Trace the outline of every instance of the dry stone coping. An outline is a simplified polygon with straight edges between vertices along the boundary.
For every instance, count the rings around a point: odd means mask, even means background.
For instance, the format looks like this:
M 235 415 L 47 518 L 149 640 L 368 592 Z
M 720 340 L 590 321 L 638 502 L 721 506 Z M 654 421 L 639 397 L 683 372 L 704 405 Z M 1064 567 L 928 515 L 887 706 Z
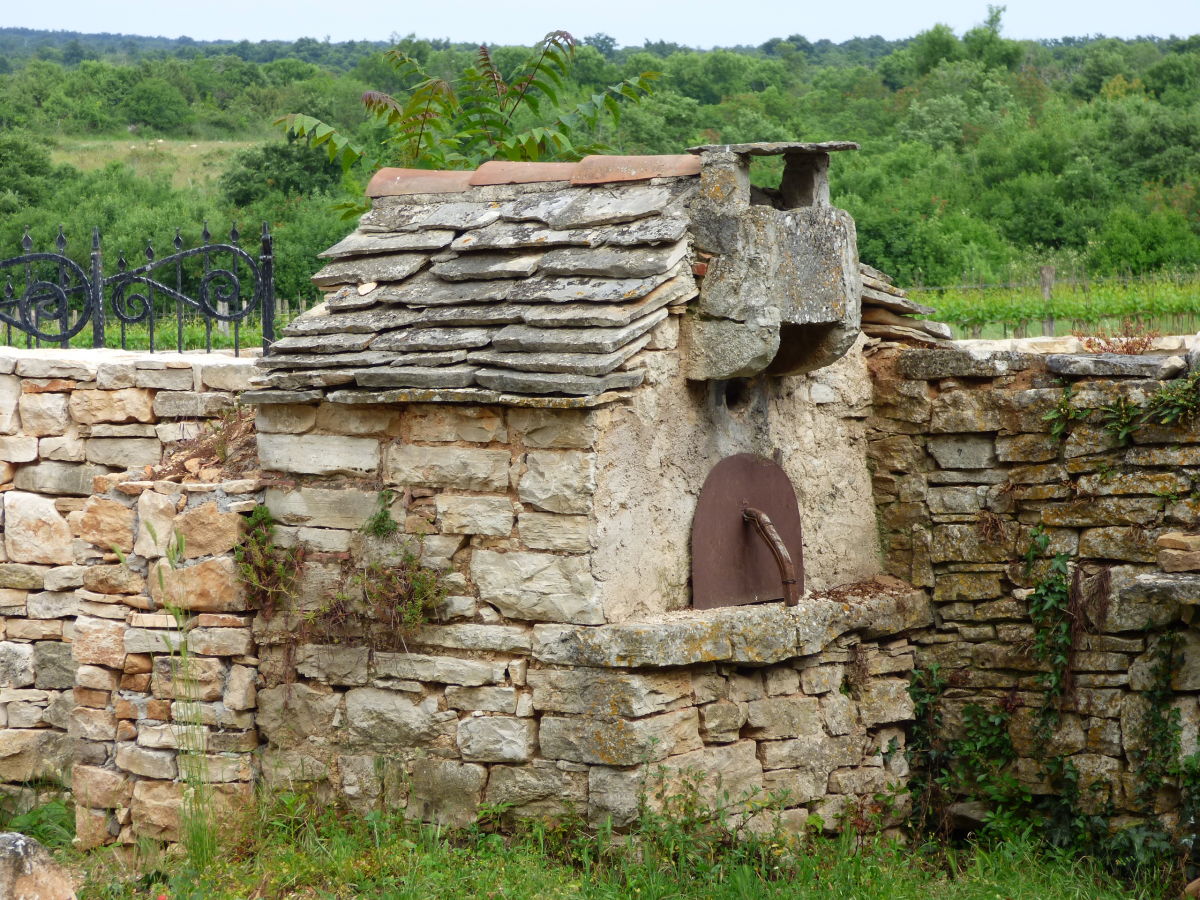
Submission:
M 833 595 L 806 595 L 795 608 L 778 602 L 672 613 L 650 622 L 587 626 L 540 624 L 533 628 L 533 657 L 541 662 L 561 665 L 629 668 L 679 666 L 707 662 L 766 664 L 820 652 L 836 638 L 851 631 L 860 631 L 868 638 L 887 636 L 931 624 L 933 611 L 926 593 L 892 579 L 868 582 L 848 603 Z
M 1051 354 L 1046 357 L 1046 368 L 1053 373 L 1069 375 L 1099 377 L 1119 376 L 1148 378 L 1164 380 L 1176 377 L 1188 370 L 1184 357 L 1173 355 L 1139 355 L 1102 353 L 1098 354 Z

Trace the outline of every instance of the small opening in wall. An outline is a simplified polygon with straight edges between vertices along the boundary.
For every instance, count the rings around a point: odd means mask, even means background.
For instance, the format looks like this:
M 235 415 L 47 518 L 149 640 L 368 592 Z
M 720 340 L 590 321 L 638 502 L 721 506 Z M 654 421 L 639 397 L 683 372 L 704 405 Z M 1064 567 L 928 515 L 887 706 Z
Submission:
M 748 379 L 732 379 L 726 382 L 724 390 L 724 399 L 727 410 L 738 411 L 748 406 L 751 401 L 750 383 Z
M 829 155 L 824 153 L 810 154 L 790 154 L 752 159 L 750 173 L 752 185 L 750 199 L 751 205 L 766 205 L 781 210 L 786 210 L 814 206 L 829 205 L 830 200 L 828 179 Z

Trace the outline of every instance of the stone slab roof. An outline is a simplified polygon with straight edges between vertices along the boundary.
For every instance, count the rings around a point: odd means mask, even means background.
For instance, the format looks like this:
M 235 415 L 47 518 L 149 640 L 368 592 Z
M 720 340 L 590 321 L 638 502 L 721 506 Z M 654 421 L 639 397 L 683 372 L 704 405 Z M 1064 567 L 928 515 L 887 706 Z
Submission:
M 465 402 L 510 395 L 562 395 L 593 398 L 639 385 L 644 377 L 637 355 L 651 344 L 656 327 L 695 296 L 687 207 L 698 186 L 699 161 L 693 155 L 660 157 L 593 157 L 574 164 L 487 163 L 473 173 L 386 169 L 377 174 L 368 190 L 375 200 L 353 233 L 320 255 L 328 262 L 311 280 L 329 293 L 324 303 L 292 322 L 259 365 L 265 373 L 260 386 L 271 391 L 334 389 L 348 402 L 347 390 L 461 393 Z

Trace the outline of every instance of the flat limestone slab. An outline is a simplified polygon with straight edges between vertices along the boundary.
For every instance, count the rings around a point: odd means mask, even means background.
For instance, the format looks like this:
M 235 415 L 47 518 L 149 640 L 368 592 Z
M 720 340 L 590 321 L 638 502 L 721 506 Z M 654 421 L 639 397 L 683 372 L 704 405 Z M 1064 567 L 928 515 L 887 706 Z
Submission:
M 340 258 L 407 251 L 434 251 L 446 246 L 454 240 L 455 232 L 450 230 L 424 230 L 426 231 L 403 233 L 373 233 L 356 231 L 328 249 L 317 255 L 321 258 Z
M 615 372 L 601 377 L 539 372 L 523 372 L 494 368 L 480 368 L 476 374 L 476 381 L 484 387 L 502 391 L 539 394 L 555 393 L 589 395 L 599 394 L 615 389 L 636 387 L 644 380 L 644 373 L 640 371 L 632 372 Z
M 453 365 L 440 367 L 394 366 L 356 373 L 355 379 L 358 384 L 365 387 L 455 388 L 470 387 L 475 381 L 477 368 L 469 365 Z
M 646 346 L 649 341 L 648 335 L 614 352 L 602 353 L 537 352 L 533 353 L 509 352 L 490 350 L 476 351 L 470 354 L 470 360 L 475 363 L 530 372 L 548 372 L 598 376 L 611 372 Z
M 519 352 L 613 353 L 649 331 L 668 316 L 666 309 L 660 309 L 621 328 L 561 328 L 533 327 L 526 325 L 510 325 L 498 331 L 491 342 L 495 350 Z

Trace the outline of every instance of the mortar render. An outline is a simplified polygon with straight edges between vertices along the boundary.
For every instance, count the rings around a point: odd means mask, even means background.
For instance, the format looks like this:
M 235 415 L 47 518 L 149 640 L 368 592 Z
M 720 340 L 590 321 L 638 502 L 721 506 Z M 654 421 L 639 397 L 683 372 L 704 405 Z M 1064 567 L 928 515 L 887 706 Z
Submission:
M 817 591 L 870 577 L 880 572 L 879 549 L 870 476 L 866 463 L 866 423 L 872 388 L 860 345 L 834 364 L 809 375 L 763 378 L 734 382 L 699 383 L 685 380 L 681 354 L 655 354 L 645 388 L 636 392 L 627 405 L 598 409 L 597 472 L 593 508 L 596 548 L 592 554 L 592 573 L 608 622 L 626 621 L 690 607 L 690 540 L 694 510 L 706 476 L 720 460 L 740 452 L 770 457 L 779 449 L 783 466 L 796 491 L 803 526 L 806 588 Z

